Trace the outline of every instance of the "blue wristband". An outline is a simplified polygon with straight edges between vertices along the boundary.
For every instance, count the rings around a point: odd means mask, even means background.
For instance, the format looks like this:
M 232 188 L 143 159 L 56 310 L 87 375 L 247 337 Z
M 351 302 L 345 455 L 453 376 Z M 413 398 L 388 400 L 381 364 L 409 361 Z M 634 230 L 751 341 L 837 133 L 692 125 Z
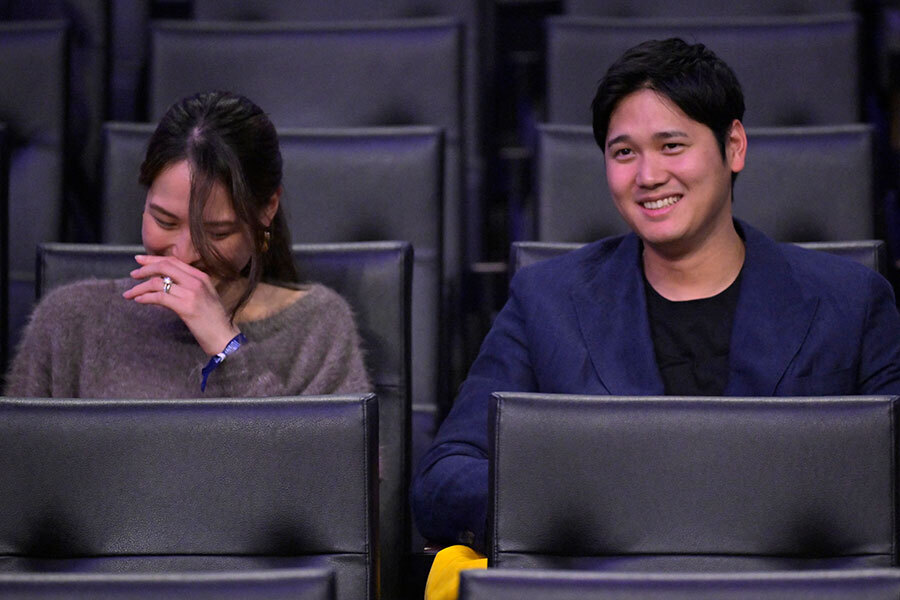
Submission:
M 242 344 L 248 342 L 243 333 L 239 333 L 227 343 L 223 351 L 213 356 L 202 370 L 201 392 L 205 391 L 208 377 L 225 359 L 229 355 L 236 351 Z

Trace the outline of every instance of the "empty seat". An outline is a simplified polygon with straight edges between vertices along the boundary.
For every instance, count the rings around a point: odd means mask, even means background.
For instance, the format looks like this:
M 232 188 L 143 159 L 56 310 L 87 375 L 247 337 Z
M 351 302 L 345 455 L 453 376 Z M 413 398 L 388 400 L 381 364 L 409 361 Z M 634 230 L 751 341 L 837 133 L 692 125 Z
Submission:
M 859 36 L 860 18 L 852 14 L 785 17 L 762 17 L 686 19 L 607 19 L 583 17 L 551 17 L 547 22 L 547 120 L 556 123 L 590 123 L 590 106 L 598 82 L 611 64 L 629 48 L 648 39 L 661 39 L 675 36 L 706 45 L 731 66 L 741 83 L 746 101 L 745 125 L 754 126 L 782 126 L 851 123 L 861 120 Z
M 334 600 L 334 575 L 330 569 L 271 569 L 262 571 L 205 572 L 183 573 L 20 573 L 0 572 L 0 594 L 25 600 L 79 599 L 100 600 L 147 600 L 164 597 L 188 597 L 194 600 Z
M 368 242 L 340 244 L 295 244 L 292 251 L 302 281 L 318 281 L 337 291 L 352 306 L 365 353 L 367 368 L 379 400 L 380 476 L 379 497 L 380 545 L 383 560 L 395 565 L 407 551 L 410 527 L 407 496 L 410 461 L 409 453 L 410 407 L 410 337 L 412 250 L 407 242 Z M 43 294 L 60 285 L 88 277 L 115 278 L 126 276 L 134 266 L 134 255 L 142 251 L 141 246 L 61 244 L 45 244 L 40 247 L 37 271 L 38 291 Z
M 34 300 L 33 262 L 38 242 L 60 240 L 62 235 L 64 178 L 63 145 L 66 117 L 67 25 L 59 21 L 38 22 L 0 23 L 0 81 L 4 82 L 0 94 L 0 121 L 6 122 L 9 151 L 9 222 L 15 224 L 10 232 L 9 255 L 9 329 L 5 331 L 10 347 L 14 347 Z
M 887 271 L 887 255 L 886 242 L 879 240 L 857 240 L 841 242 L 815 242 L 799 243 L 798 245 L 807 248 L 831 253 L 860 263 L 886 277 Z M 580 243 L 554 242 L 540 242 L 527 241 L 523 242 L 514 242 L 511 247 L 509 261 L 509 272 L 512 277 L 518 270 L 533 263 L 550 258 L 581 247 Z
M 747 128 L 748 148 L 746 165 L 734 184 L 734 214 L 775 239 L 782 241 L 833 241 L 882 237 L 875 227 L 875 199 L 878 192 L 875 181 L 874 132 L 870 125 L 857 124 L 823 127 Z M 603 153 L 596 144 L 590 126 L 542 125 L 539 131 L 537 173 L 537 239 L 551 241 L 590 241 L 629 230 L 615 207 L 606 182 Z
M 885 600 L 897 598 L 900 593 L 900 575 L 895 569 L 825 570 L 797 572 L 745 573 L 633 574 L 577 571 L 561 571 L 506 569 L 463 571 L 460 582 L 460 600 L 517 600 L 524 597 L 539 597 L 545 600 L 845 600 L 865 598 L 869 600 Z
M 335 570 L 338 599 L 375 598 L 378 562 L 376 508 L 378 473 L 378 412 L 374 394 L 362 395 L 242 399 L 194 399 L 174 400 L 0 399 L 0 485 L 6 491 L 0 503 L 0 570 L 27 572 L 170 572 L 254 570 L 290 567 L 328 568 Z
M 64 94 L 63 105 L 67 111 L 65 143 L 66 147 L 66 197 L 67 207 L 64 215 L 65 239 L 71 241 L 96 239 L 97 166 L 99 159 L 101 125 L 106 116 L 107 86 L 107 59 L 110 54 L 108 42 L 118 32 L 112 27 L 110 16 L 119 11 L 124 2 L 103 0 L 44 0 L 37 2 L 26 0 L 6 0 L 0 4 L 0 18 L 15 21 L 57 20 L 66 22 L 68 27 L 68 41 L 66 45 L 68 72 L 64 86 L 58 92 Z M 61 238 L 44 238 L 42 241 Z M 133 37 L 129 42 L 135 44 Z
M 895 513 L 897 506 L 895 416 L 897 399 L 889 397 L 755 398 L 605 397 L 496 393 L 492 405 L 488 516 L 489 562 L 492 566 L 623 571 L 742 571 L 890 567 L 896 563 Z

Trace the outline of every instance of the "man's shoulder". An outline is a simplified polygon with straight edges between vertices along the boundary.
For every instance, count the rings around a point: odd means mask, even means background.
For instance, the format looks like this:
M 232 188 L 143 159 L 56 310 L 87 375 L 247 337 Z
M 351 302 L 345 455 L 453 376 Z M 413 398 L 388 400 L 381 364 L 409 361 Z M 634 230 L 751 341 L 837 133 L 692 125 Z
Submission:
M 807 248 L 795 243 L 777 242 L 741 222 L 740 227 L 745 234 L 745 239 L 748 245 L 748 260 L 754 261 L 751 266 L 760 278 L 770 281 L 774 285 L 790 285 L 807 294 L 820 295 L 833 292 L 839 296 L 852 296 L 865 293 L 874 285 L 891 286 L 882 276 L 873 269 L 855 260 L 820 249 Z
M 880 280 L 889 285 L 880 274 L 871 268 L 857 261 L 824 250 L 807 248 L 792 243 L 779 243 L 779 247 L 782 255 L 788 263 L 794 276 L 800 285 L 815 290 L 823 290 L 832 289 L 841 293 L 856 292 Z
M 575 284 L 592 275 L 600 266 L 612 258 L 629 236 L 627 235 L 606 238 L 580 246 L 570 251 L 542 260 L 521 268 L 514 276 L 514 284 L 527 286 L 532 285 L 542 286 Z

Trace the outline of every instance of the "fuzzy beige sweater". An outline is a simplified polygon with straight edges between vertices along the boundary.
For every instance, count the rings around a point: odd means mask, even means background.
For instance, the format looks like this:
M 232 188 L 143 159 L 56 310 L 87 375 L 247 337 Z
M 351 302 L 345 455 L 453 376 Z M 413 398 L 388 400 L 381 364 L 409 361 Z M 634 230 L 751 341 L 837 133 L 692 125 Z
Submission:
M 209 359 L 179 317 L 167 308 L 138 304 L 120 296 L 134 282 L 129 279 L 115 280 L 88 280 L 61 287 L 49 293 L 35 309 L 8 374 L 5 395 L 17 397 L 130 398 L 253 397 L 365 392 L 373 389 L 366 376 L 359 339 L 349 306 L 337 293 L 316 283 L 307 287 L 307 293 L 289 307 L 267 318 L 239 324 L 249 342 L 227 358 L 210 376 L 205 393 L 200 391 L 201 370 Z

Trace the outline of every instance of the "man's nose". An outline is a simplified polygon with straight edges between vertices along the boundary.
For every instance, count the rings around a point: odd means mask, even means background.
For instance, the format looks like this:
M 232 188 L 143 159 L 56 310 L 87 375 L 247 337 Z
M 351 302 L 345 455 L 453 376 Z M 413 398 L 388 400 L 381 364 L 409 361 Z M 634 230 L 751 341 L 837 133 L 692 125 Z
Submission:
M 668 177 L 667 171 L 663 167 L 658 158 L 651 156 L 645 156 L 640 159 L 636 175 L 636 182 L 640 187 L 649 188 L 654 188 L 664 183 Z

